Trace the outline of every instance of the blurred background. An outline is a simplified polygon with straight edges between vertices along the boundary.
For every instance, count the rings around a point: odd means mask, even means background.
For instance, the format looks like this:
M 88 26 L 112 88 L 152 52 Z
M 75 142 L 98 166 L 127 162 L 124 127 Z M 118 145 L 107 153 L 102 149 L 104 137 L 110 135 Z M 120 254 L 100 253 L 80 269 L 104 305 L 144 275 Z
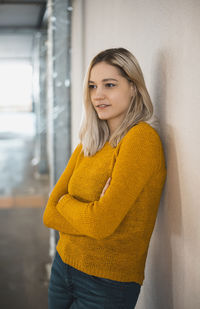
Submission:
M 90 61 L 101 50 L 114 47 L 123 47 L 129 49 L 137 58 L 141 66 L 154 107 L 154 113 L 160 120 L 159 132 L 165 151 L 167 166 L 167 179 L 164 189 L 154 232 L 151 241 L 146 266 L 146 277 L 136 309 L 200 309 L 200 262 L 200 227 L 199 223 L 200 213 L 200 176 L 199 172 L 200 144 L 199 134 L 200 92 L 199 88 L 200 72 L 200 0 L 77 0 L 19 1 L 0 1 L 0 236 L 0 308 L 5 309 L 47 308 L 47 292 L 49 273 L 58 235 L 54 230 L 49 230 L 43 226 L 42 217 L 49 194 L 65 167 L 72 153 L 79 141 L 78 134 L 83 113 L 82 96 L 83 79 Z

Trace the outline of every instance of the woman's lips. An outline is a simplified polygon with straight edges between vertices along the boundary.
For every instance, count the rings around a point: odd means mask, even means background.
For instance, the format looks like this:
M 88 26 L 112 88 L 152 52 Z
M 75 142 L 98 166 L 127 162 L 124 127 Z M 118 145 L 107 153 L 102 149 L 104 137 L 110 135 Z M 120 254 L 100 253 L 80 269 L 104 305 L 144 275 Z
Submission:
M 97 106 L 96 108 L 100 109 L 104 109 L 110 106 L 111 105 L 104 105 L 102 106 Z

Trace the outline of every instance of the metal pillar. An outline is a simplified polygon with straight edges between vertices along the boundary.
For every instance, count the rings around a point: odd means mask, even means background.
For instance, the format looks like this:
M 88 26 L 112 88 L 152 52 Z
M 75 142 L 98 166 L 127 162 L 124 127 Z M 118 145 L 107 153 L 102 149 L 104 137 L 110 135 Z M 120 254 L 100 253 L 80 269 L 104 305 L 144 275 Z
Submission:
M 71 0 L 48 0 L 47 6 L 48 10 L 48 78 L 47 82 L 48 88 L 48 138 L 49 158 L 50 180 L 52 188 L 57 181 L 66 166 L 71 154 L 71 114 L 70 91 L 70 75 L 71 67 L 70 69 L 71 38 L 71 15 L 72 9 L 71 4 Z M 51 242 L 50 254 L 52 255 L 55 248 L 52 248 L 52 239 Z M 58 234 L 54 232 L 55 242 L 57 242 Z
M 46 88 L 46 44 L 45 46 L 46 38 L 46 30 L 42 30 L 36 33 L 34 39 L 33 65 L 33 91 L 34 107 L 34 111 L 36 115 L 36 143 L 35 154 L 37 167 L 37 171 L 41 174 L 48 174 L 47 151 L 47 144 L 46 140 L 47 130 L 46 120 L 47 116 L 47 111 Z
M 41 34 L 40 38 L 39 55 L 40 62 L 39 60 L 39 85 L 40 83 L 39 92 L 39 157 L 38 170 L 40 174 L 47 174 L 48 172 L 47 155 L 47 141 L 46 143 L 47 135 L 47 128 L 46 124 L 47 116 L 47 111 L 46 80 L 46 74 L 47 76 L 46 67 L 46 49 L 47 49 L 46 45 L 47 35 L 45 30 L 43 30 L 39 33 Z

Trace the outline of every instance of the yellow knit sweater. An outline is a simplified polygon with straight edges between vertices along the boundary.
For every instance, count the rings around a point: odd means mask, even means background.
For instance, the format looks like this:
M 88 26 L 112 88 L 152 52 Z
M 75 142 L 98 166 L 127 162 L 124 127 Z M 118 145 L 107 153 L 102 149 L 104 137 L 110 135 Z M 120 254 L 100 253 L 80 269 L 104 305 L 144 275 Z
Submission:
M 81 142 L 75 149 L 65 169 L 50 195 L 43 217 L 43 221 L 46 226 L 60 231 L 60 238 L 57 245 L 57 250 L 64 262 L 81 271 L 91 275 L 118 281 L 127 282 L 133 281 L 142 284 L 144 279 L 145 263 L 151 235 L 154 227 L 158 208 L 166 176 L 165 158 L 161 141 L 157 131 L 145 122 L 141 122 L 130 129 L 114 149 L 107 141 L 103 148 L 91 157 L 84 157 Z M 99 197 L 109 177 L 111 177 L 111 182 L 103 197 Z

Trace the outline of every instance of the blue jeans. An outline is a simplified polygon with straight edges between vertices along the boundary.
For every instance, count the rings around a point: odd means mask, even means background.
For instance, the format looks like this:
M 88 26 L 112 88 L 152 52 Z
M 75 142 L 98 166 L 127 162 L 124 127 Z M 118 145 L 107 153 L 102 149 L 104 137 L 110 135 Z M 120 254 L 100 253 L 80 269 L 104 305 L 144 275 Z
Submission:
M 137 283 L 133 282 L 121 282 L 89 275 L 70 266 L 70 265 L 63 263 L 57 251 L 56 252 L 52 266 L 48 292 L 48 308 L 51 309 L 123 309 L 134 309 L 139 295 L 141 286 Z

